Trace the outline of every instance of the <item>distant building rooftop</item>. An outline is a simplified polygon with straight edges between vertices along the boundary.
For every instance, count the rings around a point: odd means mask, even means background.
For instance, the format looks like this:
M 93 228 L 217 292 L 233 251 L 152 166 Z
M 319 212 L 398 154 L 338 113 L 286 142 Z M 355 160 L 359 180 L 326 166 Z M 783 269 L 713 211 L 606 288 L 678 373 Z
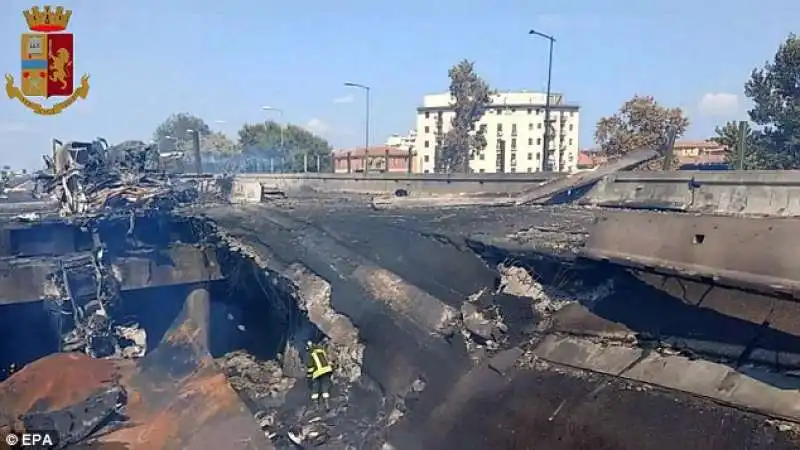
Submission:
M 390 146 L 382 145 L 369 148 L 369 156 L 387 155 L 387 151 L 390 156 L 398 156 L 407 157 L 409 153 L 408 150 L 401 149 Z M 349 152 L 351 158 L 358 158 L 363 157 L 366 152 L 364 147 L 360 147 L 353 149 L 342 149 L 334 151 L 334 157 L 338 159 L 341 158 L 346 158 Z

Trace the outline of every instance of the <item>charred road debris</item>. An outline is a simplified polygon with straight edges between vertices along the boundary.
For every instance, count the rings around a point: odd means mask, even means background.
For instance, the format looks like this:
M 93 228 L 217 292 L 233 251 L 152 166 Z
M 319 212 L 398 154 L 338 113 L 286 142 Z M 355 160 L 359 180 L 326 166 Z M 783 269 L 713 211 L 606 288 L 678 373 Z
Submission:
M 120 274 L 116 273 L 109 256 L 109 246 L 121 247 L 119 241 L 130 241 L 122 247 L 136 248 L 136 223 L 150 220 L 163 222 L 169 213 L 178 206 L 197 202 L 202 195 L 197 182 L 184 181 L 161 171 L 157 146 L 131 140 L 111 147 L 103 138 L 90 142 L 57 142 L 52 157 L 44 157 L 46 169 L 37 175 L 34 195 L 55 201 L 64 223 L 72 225 L 87 242 L 78 244 L 89 251 L 79 252 L 69 258 L 57 259 L 55 269 L 46 278 L 44 299 L 53 316 L 62 339 L 59 345 L 59 351 L 81 351 L 95 357 L 142 357 L 147 351 L 146 331 L 135 322 L 127 323 L 118 321 L 120 304 Z M 119 223 L 121 217 L 127 217 L 127 229 L 117 235 L 120 229 L 105 230 L 108 223 Z M 27 214 L 22 217 L 28 220 L 37 219 L 36 215 Z
M 369 202 L 282 199 L 259 205 L 230 205 L 231 178 L 168 175 L 156 147 L 133 141 L 111 146 L 101 140 L 59 144 L 37 178 L 36 195 L 56 206 L 0 223 L 0 338 L 0 431 L 56 429 L 60 448 L 82 445 L 132 449 L 256 448 L 384 449 L 556 449 L 798 449 L 799 397 L 791 373 L 800 368 L 791 301 L 734 289 L 585 256 L 614 242 L 591 240 L 599 211 L 571 206 L 520 206 L 573 189 L 562 180 L 521 196 L 516 207 L 415 208 L 406 214 L 369 207 Z M 305 342 L 322 342 L 336 368 L 329 409 L 311 404 L 305 380 Z M 653 159 L 651 152 L 620 165 Z

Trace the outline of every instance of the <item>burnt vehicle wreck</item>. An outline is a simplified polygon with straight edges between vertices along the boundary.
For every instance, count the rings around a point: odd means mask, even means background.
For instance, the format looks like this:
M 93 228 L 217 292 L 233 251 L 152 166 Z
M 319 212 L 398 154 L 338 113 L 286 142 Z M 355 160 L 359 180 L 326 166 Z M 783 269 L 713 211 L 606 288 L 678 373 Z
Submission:
M 689 214 L 576 207 L 573 191 L 585 192 L 606 173 L 556 180 L 521 194 L 515 201 L 444 207 L 431 198 L 429 206 L 379 208 L 366 196 L 284 195 L 248 205 L 230 202 L 230 180 L 164 174 L 151 147 L 135 141 L 112 147 L 100 141 L 61 145 L 41 179 L 38 195 L 55 197 L 49 208 L 0 223 L 0 368 L 0 428 L 19 431 L 47 426 L 58 431 L 60 448 L 186 449 L 225 448 L 409 449 L 798 449 L 799 396 L 792 372 L 800 368 L 798 333 L 789 319 L 794 303 L 780 292 L 748 289 L 685 270 L 668 271 L 633 254 L 640 248 L 665 253 L 675 269 L 685 254 L 633 232 L 655 221 L 695 235 Z M 305 341 L 323 342 L 335 367 L 330 409 L 312 405 L 304 378 Z M 656 152 L 647 152 L 639 160 L 617 163 L 627 168 L 654 159 Z M 555 205 L 545 202 L 567 196 L 573 204 Z M 262 199 L 265 186 L 248 180 Z

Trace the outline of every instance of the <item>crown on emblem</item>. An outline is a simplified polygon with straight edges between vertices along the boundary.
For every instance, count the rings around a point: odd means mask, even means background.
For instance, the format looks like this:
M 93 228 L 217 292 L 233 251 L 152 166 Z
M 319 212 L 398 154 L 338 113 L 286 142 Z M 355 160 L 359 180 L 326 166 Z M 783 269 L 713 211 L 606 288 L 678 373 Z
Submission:
M 38 6 L 33 7 L 29 10 L 23 12 L 30 30 L 44 32 L 62 31 L 66 29 L 71 16 L 72 11 L 60 6 L 53 8 L 47 4 L 42 12 Z

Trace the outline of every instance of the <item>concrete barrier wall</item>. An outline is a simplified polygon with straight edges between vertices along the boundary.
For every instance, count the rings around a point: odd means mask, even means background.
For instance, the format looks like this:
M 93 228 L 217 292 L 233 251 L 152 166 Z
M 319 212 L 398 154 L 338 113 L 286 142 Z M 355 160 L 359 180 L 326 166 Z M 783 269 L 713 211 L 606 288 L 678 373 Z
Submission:
M 367 174 L 325 174 L 310 173 L 306 174 L 245 174 L 237 175 L 233 188 L 233 201 L 248 202 L 258 201 L 261 187 L 275 188 L 288 192 L 391 194 L 400 189 L 407 191 L 409 195 L 426 194 L 450 195 L 467 194 L 484 194 L 517 195 L 537 185 L 561 178 L 566 174 L 554 173 L 489 174 Z
M 652 208 L 656 207 L 691 212 L 779 216 L 800 216 L 800 171 L 678 171 L 674 172 L 619 172 L 608 176 L 599 182 L 579 203 L 609 207 Z

